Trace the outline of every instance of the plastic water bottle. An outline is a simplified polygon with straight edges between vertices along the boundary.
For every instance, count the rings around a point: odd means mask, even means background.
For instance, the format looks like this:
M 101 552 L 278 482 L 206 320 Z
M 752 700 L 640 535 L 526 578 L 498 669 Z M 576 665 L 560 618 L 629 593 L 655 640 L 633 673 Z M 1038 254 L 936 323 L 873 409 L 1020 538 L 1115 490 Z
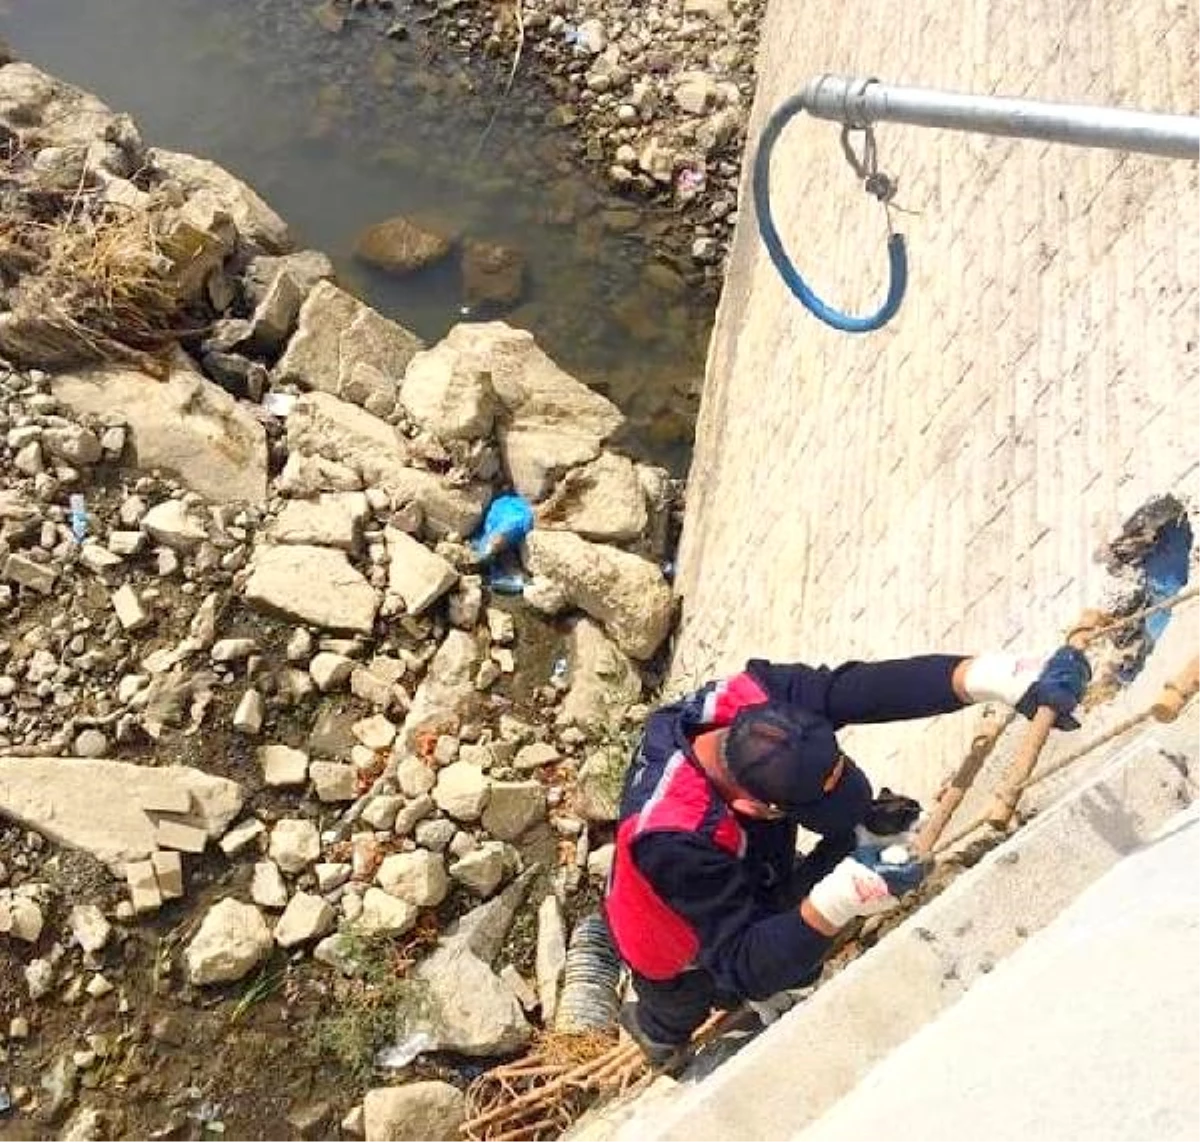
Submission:
M 88 517 L 86 507 L 86 501 L 84 495 L 80 493 L 72 493 L 69 498 L 69 514 L 71 531 L 77 543 L 82 543 L 88 533 Z

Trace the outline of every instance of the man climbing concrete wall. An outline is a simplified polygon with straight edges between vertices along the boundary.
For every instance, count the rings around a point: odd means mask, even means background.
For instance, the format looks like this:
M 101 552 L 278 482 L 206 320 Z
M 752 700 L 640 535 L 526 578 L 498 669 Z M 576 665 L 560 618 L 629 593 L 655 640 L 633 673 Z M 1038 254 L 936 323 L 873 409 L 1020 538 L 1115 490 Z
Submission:
M 877 131 L 881 167 L 899 181 L 897 226 L 908 236 L 911 266 L 909 294 L 898 318 L 881 333 L 854 336 L 834 332 L 809 315 L 786 290 L 760 244 L 744 185 L 742 218 L 710 353 L 680 566 L 685 615 L 672 680 L 679 687 L 738 664 L 748 654 L 831 662 L 925 651 L 1051 646 L 1084 606 L 1096 604 L 1107 575 L 1092 555 L 1147 498 L 1171 491 L 1197 504 L 1198 173 L 1186 162 L 884 124 Z M 773 0 L 765 23 L 752 140 L 777 102 L 826 71 L 941 89 L 1196 114 L 1197 0 L 968 3 Z M 800 117 L 774 152 L 773 205 L 792 257 L 819 294 L 849 312 L 872 312 L 883 298 L 887 273 L 883 209 L 864 193 L 839 149 L 837 125 Z M 974 722 L 959 716 L 926 726 L 855 731 L 874 775 L 926 796 L 961 755 Z

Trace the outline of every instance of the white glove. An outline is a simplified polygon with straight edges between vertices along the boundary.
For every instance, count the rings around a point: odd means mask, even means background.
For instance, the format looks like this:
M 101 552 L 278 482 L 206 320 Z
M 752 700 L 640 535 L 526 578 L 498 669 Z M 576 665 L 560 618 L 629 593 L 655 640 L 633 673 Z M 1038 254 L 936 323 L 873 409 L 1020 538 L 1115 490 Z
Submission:
M 1049 655 L 1017 655 L 1004 652 L 988 652 L 974 657 L 968 664 L 963 679 L 963 685 L 972 702 L 998 701 L 1015 708 L 1023 697 L 1038 680 Z
M 808 896 L 809 903 L 832 927 L 840 929 L 856 917 L 863 917 L 887 911 L 899 904 L 883 877 L 855 859 L 847 856 L 830 873 L 813 887 Z

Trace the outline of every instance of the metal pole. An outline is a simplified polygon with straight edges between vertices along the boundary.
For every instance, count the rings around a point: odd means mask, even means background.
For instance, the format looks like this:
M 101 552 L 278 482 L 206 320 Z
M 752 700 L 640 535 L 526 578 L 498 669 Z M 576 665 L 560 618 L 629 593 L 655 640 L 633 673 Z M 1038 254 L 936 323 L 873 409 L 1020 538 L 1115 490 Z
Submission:
M 799 99 L 811 115 L 860 127 L 883 121 L 1001 136 L 1020 137 L 1074 145 L 1138 152 L 1197 161 L 1200 157 L 1200 117 L 1153 113 L 1086 105 L 1053 103 L 1022 99 L 957 94 L 931 89 L 886 85 L 875 80 L 826 75 L 807 84 Z

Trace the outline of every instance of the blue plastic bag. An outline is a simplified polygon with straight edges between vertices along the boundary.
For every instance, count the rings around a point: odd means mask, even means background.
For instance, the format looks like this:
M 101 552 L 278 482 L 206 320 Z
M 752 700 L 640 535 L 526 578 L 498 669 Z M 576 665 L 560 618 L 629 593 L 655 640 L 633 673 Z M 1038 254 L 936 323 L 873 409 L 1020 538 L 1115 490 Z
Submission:
M 472 540 L 473 549 L 480 560 L 486 562 L 507 551 L 512 551 L 520 545 L 534 525 L 534 512 L 528 501 L 516 494 L 504 494 L 493 500 L 487 511 L 479 532 Z

